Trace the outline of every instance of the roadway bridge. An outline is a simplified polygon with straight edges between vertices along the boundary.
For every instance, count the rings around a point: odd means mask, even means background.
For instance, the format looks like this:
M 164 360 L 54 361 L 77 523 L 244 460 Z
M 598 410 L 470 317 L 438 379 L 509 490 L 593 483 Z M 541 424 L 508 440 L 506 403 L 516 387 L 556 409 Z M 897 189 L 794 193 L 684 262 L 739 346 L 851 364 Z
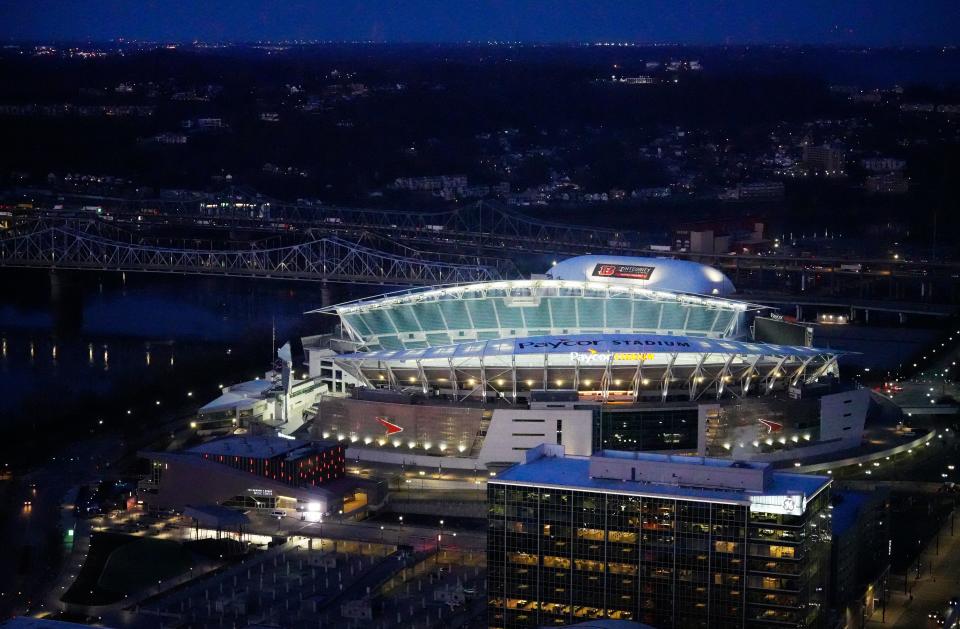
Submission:
M 99 220 L 52 222 L 40 220 L 0 235 L 0 266 L 63 269 L 157 272 L 162 273 L 218 275 L 406 286 L 430 285 L 493 280 L 503 277 L 499 269 L 479 264 L 460 264 L 386 253 L 335 237 L 323 238 L 286 246 L 234 250 L 166 247 L 154 245 Z
M 310 242 L 332 238 L 354 243 L 373 238 L 376 250 L 406 258 L 423 258 L 456 264 L 477 264 L 496 268 L 503 277 L 519 275 L 510 258 L 527 265 L 523 272 L 540 272 L 542 262 L 530 254 L 557 257 L 594 253 L 681 258 L 709 264 L 725 271 L 739 289 L 761 293 L 784 293 L 788 295 L 830 297 L 842 302 L 852 299 L 867 302 L 891 302 L 911 304 L 960 304 L 960 263 L 940 261 L 782 255 L 744 255 L 654 251 L 649 248 L 645 233 L 541 221 L 495 203 L 479 202 L 445 211 L 417 212 L 338 207 L 307 203 L 290 204 L 268 200 L 226 195 L 215 200 L 208 196 L 192 195 L 185 198 L 136 199 L 85 195 L 61 195 L 46 190 L 24 191 L 37 205 L 14 210 L 14 224 L 24 220 L 73 221 L 99 216 L 134 231 L 203 231 L 217 241 L 236 230 Z
M 205 227 L 215 230 L 238 228 L 276 233 L 305 232 L 320 236 L 376 233 L 416 245 L 420 250 L 490 252 L 502 257 L 514 253 L 536 253 L 554 256 L 606 254 L 677 257 L 702 262 L 726 270 L 733 280 L 749 281 L 753 273 L 788 274 L 802 283 L 816 282 L 816 276 L 855 277 L 867 282 L 903 279 L 918 285 L 960 278 L 960 264 L 954 262 L 919 260 L 776 255 L 708 254 L 693 252 L 666 252 L 650 249 L 649 235 L 643 232 L 538 220 L 495 202 L 482 201 L 443 211 L 406 211 L 332 206 L 310 202 L 292 203 L 226 195 L 215 199 L 197 194 L 181 198 L 130 198 L 58 193 L 31 189 L 20 192 L 36 201 L 20 213 L 30 218 L 76 218 L 93 214 L 107 216 L 117 224 L 149 225 L 154 224 Z
M 167 223 L 173 222 L 253 229 L 301 230 L 310 229 L 374 231 L 407 239 L 411 242 L 448 243 L 493 249 L 522 250 L 554 255 L 558 253 L 573 255 L 612 249 L 635 254 L 647 246 L 645 235 L 636 231 L 602 228 L 539 220 L 494 203 L 482 201 L 443 211 L 415 211 L 343 207 L 312 203 L 288 203 L 272 200 L 211 199 L 204 197 L 140 199 L 89 195 L 62 195 L 42 190 L 26 190 L 27 194 L 38 199 L 37 210 L 49 215 L 68 213 L 74 215 L 82 208 L 110 215 L 114 220 L 139 222 L 161 220 Z
M 813 295 L 795 295 L 746 291 L 737 294 L 739 298 L 764 305 L 775 306 L 789 314 L 792 309 L 797 320 L 805 320 L 804 312 L 806 308 L 821 311 L 849 310 L 849 317 L 851 321 L 858 319 L 861 314 L 865 323 L 870 321 L 870 312 L 879 312 L 903 315 L 914 315 L 928 317 L 944 318 L 952 316 L 958 312 L 958 306 L 943 304 L 900 302 L 893 300 L 872 300 L 853 298 L 844 298 Z

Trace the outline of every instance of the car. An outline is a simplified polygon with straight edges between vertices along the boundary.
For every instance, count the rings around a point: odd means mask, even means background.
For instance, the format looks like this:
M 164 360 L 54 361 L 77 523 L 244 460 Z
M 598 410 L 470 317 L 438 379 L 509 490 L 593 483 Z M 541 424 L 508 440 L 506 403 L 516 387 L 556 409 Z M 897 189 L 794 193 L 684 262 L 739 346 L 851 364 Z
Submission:
M 272 516 L 278 518 L 276 519 L 281 519 L 286 516 L 286 512 L 283 510 L 274 510 L 270 512 Z

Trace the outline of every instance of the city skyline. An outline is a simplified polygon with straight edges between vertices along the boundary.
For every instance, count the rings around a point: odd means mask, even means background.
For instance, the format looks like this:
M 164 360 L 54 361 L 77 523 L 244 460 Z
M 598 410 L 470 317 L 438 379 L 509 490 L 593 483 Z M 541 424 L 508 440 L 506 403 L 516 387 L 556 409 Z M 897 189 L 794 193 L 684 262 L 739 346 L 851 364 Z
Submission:
M 434 3 L 418 0 L 401 5 L 380 0 L 334 4 L 318 2 L 275 3 L 259 0 L 232 2 L 213 1 L 199 6 L 180 0 L 169 2 L 121 2 L 98 0 L 91 2 L 56 2 L 8 3 L 0 8 L 0 38 L 10 41 L 103 41 L 121 39 L 161 41 L 247 42 L 264 40 L 361 41 L 401 43 L 515 41 L 537 43 L 565 43 L 607 41 L 691 45 L 786 44 L 888 46 L 955 46 L 960 32 L 960 10 L 955 3 L 936 0 L 914 3 L 851 1 L 840 3 L 820 2 L 772 4 L 751 0 L 740 2 L 670 2 L 655 0 L 639 3 L 604 2 L 588 3 L 571 1 L 507 3 L 493 1 Z

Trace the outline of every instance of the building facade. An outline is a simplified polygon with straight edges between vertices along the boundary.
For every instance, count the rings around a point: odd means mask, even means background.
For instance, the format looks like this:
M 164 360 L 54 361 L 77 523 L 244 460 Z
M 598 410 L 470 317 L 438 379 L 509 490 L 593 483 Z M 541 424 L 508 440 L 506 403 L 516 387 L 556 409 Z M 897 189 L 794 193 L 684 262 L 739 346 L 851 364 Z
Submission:
M 501 628 L 553 626 L 604 618 L 639 621 L 657 627 L 819 627 L 825 624 L 830 547 L 829 478 L 772 472 L 769 465 L 700 458 L 605 451 L 591 458 L 567 456 L 556 446 L 545 446 L 530 452 L 526 461 L 489 480 L 488 555 L 489 626 Z
M 293 512 L 309 512 L 317 516 L 343 508 L 345 445 L 334 442 L 304 441 L 267 435 L 244 435 L 224 437 L 178 452 L 158 451 L 141 452 L 140 456 L 150 461 L 150 473 L 138 484 L 139 495 L 147 509 L 152 511 L 169 509 L 181 511 L 190 506 L 214 505 L 263 510 L 283 509 Z

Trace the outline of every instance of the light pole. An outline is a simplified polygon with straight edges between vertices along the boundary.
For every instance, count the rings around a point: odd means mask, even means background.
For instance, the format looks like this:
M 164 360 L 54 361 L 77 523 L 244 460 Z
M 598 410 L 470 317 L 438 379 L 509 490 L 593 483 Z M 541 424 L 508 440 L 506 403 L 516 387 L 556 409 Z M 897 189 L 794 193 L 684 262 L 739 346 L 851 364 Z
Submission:
M 443 518 L 439 522 L 440 527 L 439 532 L 437 538 L 437 551 L 436 563 L 440 562 L 439 561 L 439 557 L 441 550 L 442 539 L 444 523 Z

